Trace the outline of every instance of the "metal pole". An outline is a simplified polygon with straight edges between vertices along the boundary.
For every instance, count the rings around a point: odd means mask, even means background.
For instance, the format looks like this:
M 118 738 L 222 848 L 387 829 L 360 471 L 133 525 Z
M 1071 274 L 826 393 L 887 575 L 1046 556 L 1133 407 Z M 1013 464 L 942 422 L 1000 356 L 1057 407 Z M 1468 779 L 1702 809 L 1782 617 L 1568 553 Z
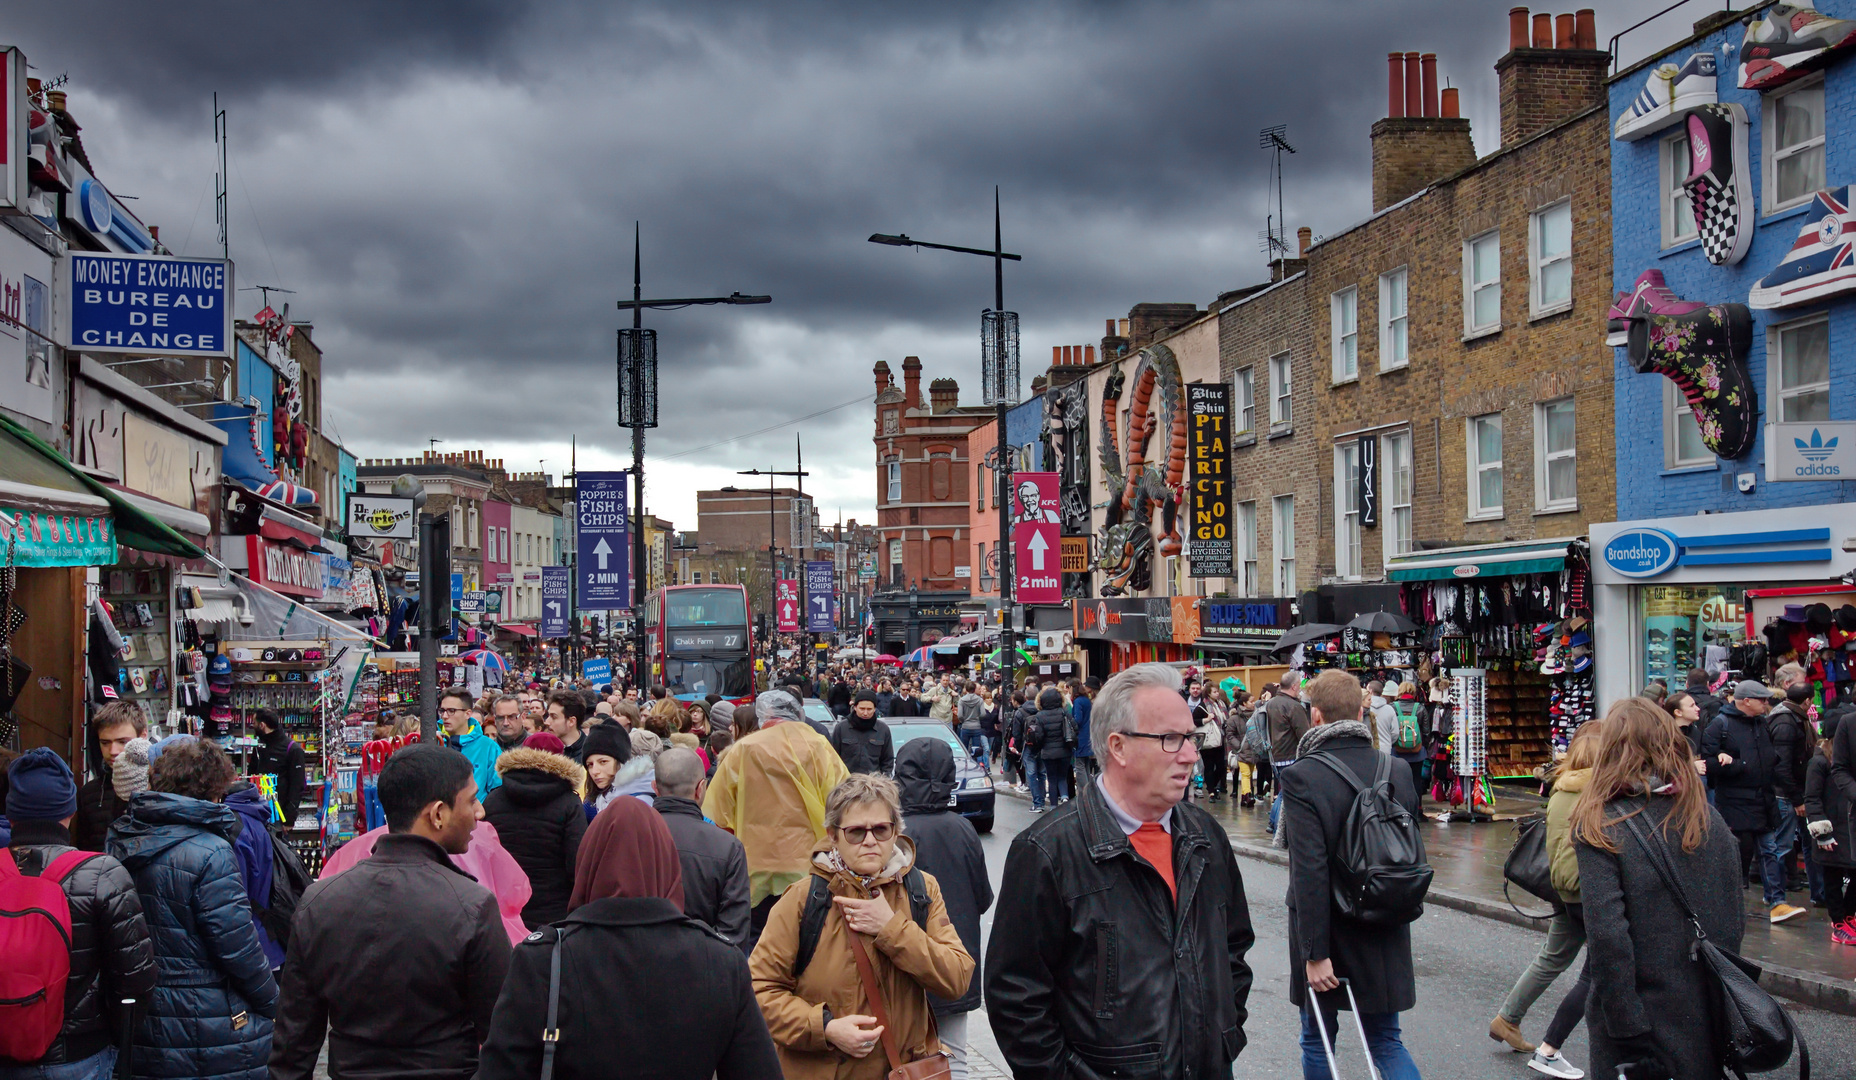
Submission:
M 435 520 L 432 514 L 421 512 L 418 518 L 422 612 L 419 640 L 420 737 L 421 743 L 432 744 L 437 740 L 437 676 L 436 667 L 438 647 L 439 607 L 438 596 L 444 595 L 443 610 L 449 615 L 449 581 L 439 583 L 434 572 Z
M 998 460 L 996 501 L 999 517 L 999 579 L 1001 614 L 1000 654 L 1003 689 L 1009 693 L 1014 681 L 1015 644 L 1011 622 L 1013 593 L 1012 542 L 1009 507 L 1012 494 L 1012 468 L 1009 458 L 1005 372 L 1006 349 L 1003 318 L 1001 314 L 998 329 L 994 335 L 996 391 L 997 450 Z M 998 187 L 995 187 L 995 312 L 1003 313 L 1003 256 Z
M 644 545 L 644 473 L 643 468 L 644 426 L 641 421 L 632 427 L 634 498 L 637 527 L 633 538 L 634 580 L 632 619 L 635 672 L 634 684 L 640 688 L 642 701 L 643 690 L 648 684 L 648 664 L 642 618 L 648 585 Z M 635 221 L 634 264 L 633 349 L 642 352 L 642 335 L 636 332 L 642 327 L 642 306 L 637 303 L 642 300 L 639 225 Z M 632 400 L 636 410 L 643 411 L 643 364 L 635 356 L 632 368 Z

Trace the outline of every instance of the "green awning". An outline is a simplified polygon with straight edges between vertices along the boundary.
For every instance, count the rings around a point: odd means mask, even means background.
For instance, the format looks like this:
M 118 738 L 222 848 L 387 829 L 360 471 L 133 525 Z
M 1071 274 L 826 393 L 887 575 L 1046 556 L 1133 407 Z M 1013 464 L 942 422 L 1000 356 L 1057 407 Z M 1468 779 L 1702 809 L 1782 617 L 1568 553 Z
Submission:
M 1467 546 L 1412 552 L 1395 557 L 1387 563 L 1387 579 L 1393 582 L 1465 579 L 1550 572 L 1564 570 L 1567 551 L 1576 538 L 1567 537 L 1534 541 Z
M 0 444 L 5 444 L 8 458 L 19 462 L 33 474 L 22 478 L 31 483 L 68 490 L 79 490 L 108 501 L 115 524 L 116 539 L 119 543 L 138 550 L 188 559 L 204 558 L 207 553 L 172 528 L 130 502 L 122 494 L 84 474 L 55 449 L 4 415 L 0 415 Z

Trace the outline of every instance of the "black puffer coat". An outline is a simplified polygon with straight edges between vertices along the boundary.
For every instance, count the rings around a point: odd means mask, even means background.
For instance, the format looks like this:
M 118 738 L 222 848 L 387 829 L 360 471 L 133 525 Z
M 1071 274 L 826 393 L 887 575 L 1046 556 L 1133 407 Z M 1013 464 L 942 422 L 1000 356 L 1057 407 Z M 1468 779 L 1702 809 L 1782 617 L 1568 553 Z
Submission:
M 892 771 L 895 761 L 893 738 L 888 726 L 883 720 L 873 717 L 866 721 L 856 716 L 854 712 L 832 728 L 829 741 L 851 773 L 874 773 L 887 775 Z
M 896 780 L 900 788 L 905 831 L 914 841 L 917 867 L 938 881 L 949 917 L 975 965 L 967 994 L 950 1001 L 929 994 L 930 1009 L 937 1015 L 964 1013 L 980 1008 L 982 988 L 980 918 L 994 899 L 979 838 L 973 825 L 948 806 L 957 776 L 952 749 L 944 740 L 922 736 L 905 744 L 896 756 Z
M 158 978 L 145 1019 L 137 1032 L 133 1074 L 139 1078 L 266 1080 L 278 988 L 256 933 L 232 842 L 237 827 L 235 812 L 224 805 L 150 790 L 133 796 L 127 812 L 111 829 L 107 848 L 133 876 L 153 940 Z
M 104 851 L 109 827 L 127 809 L 127 803 L 116 795 L 109 770 L 104 767 L 99 777 L 83 785 L 78 791 L 76 812 L 70 830 L 73 845 L 81 849 L 100 852 Z
M 1778 756 L 1766 718 L 1746 716 L 1730 700 L 1703 735 L 1703 753 L 1708 761 L 1708 777 L 1715 791 L 1715 804 L 1730 830 L 1767 832 L 1776 827 L 1775 787 Z M 1725 752 L 1732 762 L 1723 766 L 1717 756 Z
M 1066 739 L 1067 713 L 1063 710 L 1060 696 L 1055 707 L 1041 707 L 1026 722 L 1026 742 L 1028 747 L 1033 747 L 1038 758 L 1045 761 L 1067 758 L 1073 755 L 1073 748 Z M 1033 725 L 1038 729 L 1038 736 L 1032 736 L 1030 732 Z
M 562 755 L 530 748 L 520 748 L 503 753 L 495 765 L 503 782 L 484 799 L 485 817 L 495 826 L 502 844 L 528 876 L 533 894 L 521 913 L 525 924 L 532 930 L 560 920 L 567 914 L 580 842 L 588 826 L 582 795 L 586 770 Z
M 1856 822 L 1852 822 L 1852 804 L 1833 780 L 1831 759 L 1824 752 L 1814 752 L 1808 765 L 1805 789 L 1806 824 L 1829 821 L 1836 847 L 1828 851 L 1816 844 L 1816 837 L 1808 833 L 1803 842 L 1813 845 L 1812 852 L 1818 865 L 1846 870 L 1856 865 Z
M 63 888 L 70 910 L 72 936 L 63 1025 L 59 1038 L 36 1064 L 51 1065 L 83 1060 L 114 1044 L 121 1023 L 116 1003 L 128 997 L 145 1004 L 155 984 L 154 954 L 134 880 L 117 860 L 100 854 L 77 867 L 64 879 Z M 38 877 L 57 857 L 75 849 L 68 831 L 55 822 L 21 821 L 13 824 L 12 857 L 21 873 Z

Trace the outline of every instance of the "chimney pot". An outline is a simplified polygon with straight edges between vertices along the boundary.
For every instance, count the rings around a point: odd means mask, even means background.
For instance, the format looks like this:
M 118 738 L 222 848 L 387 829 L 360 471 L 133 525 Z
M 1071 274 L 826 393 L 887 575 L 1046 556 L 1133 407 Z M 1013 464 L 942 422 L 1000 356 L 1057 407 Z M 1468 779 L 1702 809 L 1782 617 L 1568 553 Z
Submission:
M 1575 47 L 1594 51 L 1598 48 L 1594 8 L 1579 9 L 1575 14 Z
M 1298 246 L 1298 257 L 1305 257 L 1312 244 L 1312 228 L 1307 226 L 1297 228 Z
M 1578 43 L 1575 18 L 1574 14 L 1558 14 L 1555 21 L 1555 48 L 1570 49 L 1579 47 Z
M 1405 97 L 1404 114 L 1408 117 L 1418 117 L 1422 115 L 1421 82 L 1421 54 L 1415 51 L 1405 53 Z
M 1402 117 L 1404 113 L 1404 69 L 1402 53 L 1388 53 L 1388 94 L 1387 117 Z
M 1421 55 L 1423 117 L 1432 118 L 1439 116 L 1438 85 L 1436 63 L 1436 54 L 1426 53 Z
M 1118 320 L 1119 336 L 1124 337 L 1128 337 L 1131 329 L 1131 319 L 1123 318 Z
M 1510 22 L 1510 50 L 1519 49 L 1527 47 L 1529 42 L 1528 31 L 1528 18 L 1529 8 L 1522 6 L 1510 8 L 1509 16 Z
M 1053 345 L 1052 348 L 1052 365 L 1055 366 L 1061 365 L 1064 361 L 1062 354 L 1062 347 Z
M 1441 116 L 1445 118 L 1457 118 L 1459 114 L 1459 89 L 1454 87 L 1446 87 L 1441 92 Z
M 1084 345 L 1084 363 L 1092 366 L 1095 361 L 1096 353 L 1094 345 Z
M 1532 21 L 1532 37 L 1531 44 L 1533 48 L 1547 49 L 1552 47 L 1552 15 L 1545 13 L 1533 14 Z

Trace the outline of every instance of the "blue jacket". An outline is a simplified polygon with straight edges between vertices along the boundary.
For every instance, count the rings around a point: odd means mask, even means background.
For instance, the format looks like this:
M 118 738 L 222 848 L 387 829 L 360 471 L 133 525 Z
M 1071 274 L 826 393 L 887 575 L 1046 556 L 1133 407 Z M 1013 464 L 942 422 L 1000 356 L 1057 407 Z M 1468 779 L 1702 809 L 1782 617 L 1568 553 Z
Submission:
M 265 1080 L 279 992 L 253 923 L 231 838 L 236 828 L 235 812 L 225 805 L 147 790 L 133 796 L 127 812 L 110 829 L 106 849 L 130 871 L 142 902 L 155 953 L 158 980 L 135 1040 L 134 1075 L 139 1080 Z
M 1077 733 L 1077 743 L 1074 753 L 1080 757 L 1094 757 L 1090 727 L 1090 719 L 1092 708 L 1092 699 L 1079 694 L 1072 700 L 1072 714 Z
M 286 950 L 269 936 L 258 916 L 258 907 L 268 907 L 273 879 L 273 839 L 269 831 L 271 807 L 253 783 L 243 781 L 226 794 L 225 804 L 238 814 L 240 827 L 234 846 L 248 900 L 253 909 L 252 922 L 273 972 L 282 967 Z
M 491 790 L 501 785 L 502 779 L 496 768 L 496 763 L 502 753 L 502 747 L 495 739 L 487 736 L 479 728 L 473 727 L 460 738 L 447 737 L 447 741 L 453 745 L 470 761 L 478 787 L 478 798 L 483 798 Z

